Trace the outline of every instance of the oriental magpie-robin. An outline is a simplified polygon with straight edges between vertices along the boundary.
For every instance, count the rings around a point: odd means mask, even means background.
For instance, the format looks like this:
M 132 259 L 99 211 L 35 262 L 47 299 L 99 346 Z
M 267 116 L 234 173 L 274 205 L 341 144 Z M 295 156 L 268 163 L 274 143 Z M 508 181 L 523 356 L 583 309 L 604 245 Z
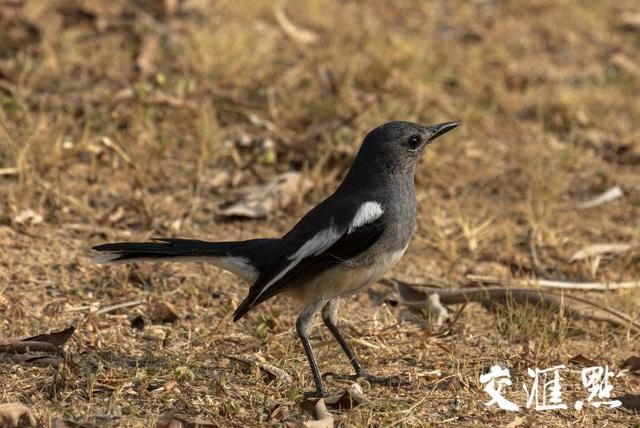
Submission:
M 206 261 L 231 272 L 251 283 L 247 296 L 234 311 L 234 322 L 259 304 L 280 293 L 287 293 L 303 303 L 303 308 L 297 319 L 296 328 L 314 377 L 316 396 L 325 396 L 326 392 L 309 340 L 310 329 L 315 314 L 321 310 L 323 321 L 340 345 L 356 371 L 356 377 L 364 377 L 372 383 L 395 384 L 393 378 L 382 378 L 368 374 L 337 327 L 337 312 L 339 297 L 353 294 L 378 280 L 397 263 L 404 253 L 416 228 L 417 205 L 414 184 L 414 176 L 420 157 L 431 141 L 458 126 L 455 121 L 428 126 L 407 122 L 394 121 L 378 126 L 366 136 L 351 168 L 336 191 L 306 214 L 293 228 L 282 237 L 229 242 L 210 242 L 186 239 L 163 238 L 147 243 L 109 243 L 93 247 L 95 261 L 99 263 L 115 263 L 143 261 Z

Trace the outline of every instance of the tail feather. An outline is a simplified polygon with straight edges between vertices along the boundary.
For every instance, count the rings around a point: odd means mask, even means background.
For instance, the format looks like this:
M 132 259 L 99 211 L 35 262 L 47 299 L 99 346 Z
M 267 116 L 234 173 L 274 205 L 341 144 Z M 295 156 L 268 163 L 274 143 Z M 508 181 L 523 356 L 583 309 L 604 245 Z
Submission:
M 249 281 L 253 281 L 258 276 L 261 266 L 261 258 L 268 253 L 267 249 L 273 248 L 279 240 L 275 239 L 259 239 L 244 241 L 216 242 L 210 242 L 198 240 L 171 238 L 156 238 L 151 242 L 134 242 L 108 243 L 92 247 L 94 262 L 103 264 L 112 263 L 124 263 L 140 261 L 208 261 Z
M 218 243 L 187 239 L 165 238 L 154 238 L 152 242 L 133 242 L 109 243 L 96 246 L 92 248 L 96 253 L 93 260 L 99 263 L 108 263 L 129 261 L 133 261 L 143 259 L 155 259 L 201 257 L 214 257 L 218 256 L 231 255 L 233 247 L 237 247 L 236 242 L 222 242 Z

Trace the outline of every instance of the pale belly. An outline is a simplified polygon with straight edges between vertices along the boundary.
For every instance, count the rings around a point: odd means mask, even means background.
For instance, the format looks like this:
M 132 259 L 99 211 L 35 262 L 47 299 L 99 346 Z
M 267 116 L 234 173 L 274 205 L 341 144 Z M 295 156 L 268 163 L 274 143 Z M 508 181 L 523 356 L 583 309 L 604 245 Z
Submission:
M 337 297 L 354 294 L 366 287 L 378 281 L 400 260 L 406 250 L 406 246 L 404 249 L 389 253 L 384 257 L 376 257 L 377 262 L 368 267 L 350 266 L 348 262 L 331 269 L 320 275 L 318 277 L 295 289 L 285 291 L 285 293 L 299 301 L 304 305 L 320 300 L 327 301 Z

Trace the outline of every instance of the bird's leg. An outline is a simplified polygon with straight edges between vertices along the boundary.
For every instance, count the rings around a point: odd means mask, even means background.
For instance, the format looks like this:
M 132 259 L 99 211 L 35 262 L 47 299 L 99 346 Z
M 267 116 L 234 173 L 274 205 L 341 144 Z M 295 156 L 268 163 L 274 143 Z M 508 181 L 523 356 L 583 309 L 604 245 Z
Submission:
M 346 340 L 342 335 L 337 326 L 337 311 L 339 304 L 339 299 L 333 299 L 326 304 L 322 310 L 322 318 L 324 323 L 340 345 L 345 354 L 346 354 L 356 373 L 356 376 L 342 376 L 331 374 L 336 378 L 344 378 L 354 380 L 358 378 L 363 378 L 372 383 L 390 386 L 398 386 L 408 383 L 396 377 L 381 377 L 369 374 L 357 358 L 354 351 Z
M 337 312 L 339 304 L 339 299 L 332 299 L 322 308 L 322 318 L 324 323 L 340 345 L 343 351 L 347 356 L 351 364 L 354 368 L 357 374 L 365 374 L 365 370 L 357 358 L 354 351 L 346 340 L 342 335 L 337 326 Z
M 296 323 L 296 331 L 301 341 L 312 372 L 316 388 L 314 392 L 309 393 L 305 393 L 305 397 L 315 397 L 320 398 L 328 396 L 324 388 L 322 379 L 320 372 L 313 354 L 309 338 L 310 331 L 314 316 L 323 303 L 322 300 L 318 302 L 315 302 L 307 306 L 298 317 Z

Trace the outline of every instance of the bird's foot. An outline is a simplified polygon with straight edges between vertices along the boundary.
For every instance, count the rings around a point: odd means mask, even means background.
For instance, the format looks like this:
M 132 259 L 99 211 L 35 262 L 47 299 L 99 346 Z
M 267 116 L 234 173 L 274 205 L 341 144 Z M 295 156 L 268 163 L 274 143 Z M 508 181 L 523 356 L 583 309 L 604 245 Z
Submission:
M 383 377 L 370 374 L 365 371 L 363 371 L 353 375 L 343 375 L 330 372 L 323 375 L 323 377 L 330 377 L 334 379 L 341 380 L 345 380 L 356 381 L 359 379 L 363 379 L 372 384 L 394 387 L 401 386 L 406 386 L 410 385 L 410 382 L 396 376 Z

